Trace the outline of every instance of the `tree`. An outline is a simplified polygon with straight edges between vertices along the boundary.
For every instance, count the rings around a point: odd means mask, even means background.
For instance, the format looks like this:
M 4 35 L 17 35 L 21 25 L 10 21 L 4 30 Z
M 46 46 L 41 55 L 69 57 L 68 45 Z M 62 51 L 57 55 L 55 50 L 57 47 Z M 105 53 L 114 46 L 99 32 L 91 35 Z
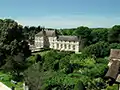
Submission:
M 24 27 L 23 28 L 23 32 L 26 40 L 27 40 L 31 43 L 33 44 L 34 42 L 34 38 L 35 34 L 36 34 L 42 30 L 44 28 L 39 26 L 38 27 L 32 26 L 30 27 L 26 26 Z
M 24 53 L 26 57 L 30 55 L 30 52 L 28 44 L 24 39 L 24 36 L 22 30 L 22 26 L 17 24 L 15 21 L 11 20 L 7 19 L 9 20 L 4 19 L 6 20 L 3 20 L 3 23 L 1 27 L 0 28 L 1 33 L 0 34 L 0 40 L 1 44 L 0 42 L 0 47 L 4 52 L 5 56 L 10 55 L 19 54 L 17 53 L 22 52 Z
M 63 35 L 73 35 L 74 30 L 75 31 L 74 27 L 73 29 L 62 29 L 58 31 Z
M 51 77 L 51 74 L 52 76 L 53 72 L 49 71 L 44 72 L 42 69 L 42 68 L 39 62 L 35 64 L 28 68 L 24 73 L 24 77 L 25 83 L 29 86 L 30 90 L 42 90 L 40 89 L 45 90 L 47 89 L 41 89 L 43 88 L 45 84 L 45 80 L 46 80 Z
M 37 62 L 41 61 L 40 62 L 42 61 L 42 56 L 41 58 L 40 54 L 37 54 L 35 57 L 35 61 Z
M 120 42 L 120 25 L 117 25 L 113 26 L 111 30 L 109 32 L 108 37 L 108 41 L 112 43 L 114 43 L 112 42 L 116 43 Z
M 110 43 L 103 42 L 99 42 L 95 44 L 93 44 L 83 49 L 82 53 L 83 51 L 83 55 L 84 54 L 88 56 L 102 57 L 108 56 L 110 51 L 109 44 Z
M 0 64 L 1 62 L 1 67 L 4 71 L 8 71 L 12 73 L 11 74 L 19 77 L 21 72 L 24 71 L 25 65 L 26 67 L 25 63 L 26 64 L 25 60 L 30 54 L 31 56 L 31 51 L 29 50 L 29 46 L 27 42 L 25 40 L 23 33 L 23 27 L 13 20 L 9 19 L 5 19 L 4 21 L 3 19 L 0 25 L 0 50 L 1 56 L 0 54 L 1 59 Z
M 107 42 L 108 40 L 108 29 L 102 28 L 96 28 L 98 29 L 93 29 L 90 35 L 92 39 L 91 42 L 91 44 L 94 44 L 100 41 L 104 41 Z
M 74 32 L 74 35 L 81 36 L 81 38 L 88 38 L 91 32 L 91 31 L 92 30 L 87 27 L 82 26 L 78 27 Z
M 80 26 L 82 27 L 78 27 L 74 32 L 74 35 L 79 36 L 81 43 L 80 42 L 80 47 L 81 49 L 85 47 L 87 44 L 88 46 L 90 42 L 89 42 L 91 38 L 90 35 L 91 31 L 92 30 L 87 27 Z
M 2 70 L 7 71 L 11 73 L 11 75 L 15 76 L 12 78 L 16 80 L 16 81 L 20 81 L 20 77 L 22 77 L 22 73 L 27 67 L 26 62 L 24 56 L 25 55 L 21 53 L 17 54 L 19 55 L 9 56 L 6 58 L 6 62 L 4 66 L 1 67 L 1 69 L 4 69 Z

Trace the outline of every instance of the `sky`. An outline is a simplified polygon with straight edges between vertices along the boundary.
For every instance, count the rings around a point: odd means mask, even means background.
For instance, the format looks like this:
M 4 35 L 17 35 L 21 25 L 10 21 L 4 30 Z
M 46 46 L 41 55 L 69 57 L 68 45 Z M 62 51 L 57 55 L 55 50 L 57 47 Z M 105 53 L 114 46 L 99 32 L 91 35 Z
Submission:
M 5 18 L 13 19 L 24 26 L 43 26 L 49 28 L 74 28 L 80 26 L 85 26 L 94 28 L 99 27 L 112 27 L 113 25 L 120 24 L 120 0 L 0 0 L 0 18 L 4 19 Z

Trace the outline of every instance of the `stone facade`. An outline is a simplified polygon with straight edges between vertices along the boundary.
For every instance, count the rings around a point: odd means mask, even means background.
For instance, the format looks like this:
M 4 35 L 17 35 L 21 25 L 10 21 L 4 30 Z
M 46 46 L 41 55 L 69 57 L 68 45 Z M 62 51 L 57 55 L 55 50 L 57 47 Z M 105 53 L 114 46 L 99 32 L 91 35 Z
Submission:
M 76 36 L 61 36 L 57 35 L 57 34 L 55 30 L 45 30 L 43 31 L 42 31 L 35 35 L 35 48 L 39 48 L 37 49 L 42 48 L 49 48 L 62 51 L 70 51 L 79 52 L 79 45 L 80 41 L 78 37 Z

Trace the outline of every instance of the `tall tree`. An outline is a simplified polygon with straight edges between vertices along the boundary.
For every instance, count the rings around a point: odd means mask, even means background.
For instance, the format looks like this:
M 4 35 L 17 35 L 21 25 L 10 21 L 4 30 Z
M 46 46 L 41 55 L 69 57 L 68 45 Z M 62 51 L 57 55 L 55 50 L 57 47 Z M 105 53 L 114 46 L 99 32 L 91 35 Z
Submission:
M 80 49 L 83 49 L 87 44 L 88 46 L 90 42 L 89 42 L 91 38 L 90 35 L 91 31 L 92 30 L 87 27 L 81 26 L 79 27 L 75 30 L 73 34 L 77 36 L 79 36 L 80 40 Z
M 0 68 L 3 69 L 5 70 L 3 71 L 7 71 L 11 73 L 11 75 L 15 76 L 12 78 L 16 80 L 16 81 L 20 81 L 20 77 L 21 78 L 23 74 L 22 73 L 26 68 L 27 70 L 27 64 L 26 66 L 27 61 L 25 61 L 25 59 L 24 54 L 20 53 L 18 55 L 10 56 L 9 56 L 5 59 L 6 61 L 6 63 Z
M 3 51 L 4 49 L 4 54 L 8 55 L 12 55 L 17 54 L 20 52 L 22 52 L 26 55 L 24 56 L 29 56 L 30 54 L 28 43 L 24 40 L 24 36 L 22 30 L 23 30 L 22 26 L 17 24 L 18 23 L 12 20 L 6 19 L 4 21 L 3 19 L 3 24 L 0 28 L 1 33 L 0 34 L 0 47 Z
M 118 42 L 116 43 L 120 42 L 120 25 L 116 25 L 114 26 L 113 26 L 111 30 L 109 32 L 108 37 L 108 41 L 111 42 L 116 42 L 114 43 Z
M 108 40 L 108 31 L 110 30 L 103 28 L 95 28 L 97 29 L 93 29 L 91 33 L 91 39 L 92 37 L 91 41 L 91 45 L 92 44 L 96 43 L 100 41 L 104 41 L 107 42 Z
M 90 35 L 91 31 L 92 30 L 87 27 L 81 26 L 79 27 L 75 30 L 74 34 L 78 36 L 81 36 L 81 38 L 88 38 Z
M 40 63 L 37 63 L 33 65 L 27 69 L 24 73 L 24 78 L 25 82 L 29 87 L 30 90 L 45 90 L 47 89 L 42 89 L 44 84 L 45 84 L 45 80 L 49 78 L 50 78 L 53 73 L 53 71 L 51 74 L 51 71 L 47 71 L 45 72 L 43 71 L 41 66 Z
M 26 61 L 23 60 L 28 57 L 31 53 L 29 49 L 29 45 L 28 44 L 25 40 L 23 33 L 23 27 L 16 22 L 10 19 L 5 19 L 4 21 L 3 19 L 0 25 L 0 49 L 1 53 L 0 51 L 1 55 L 0 56 L 3 60 L 1 60 L 1 63 L 2 69 L 6 70 L 8 70 L 4 68 L 6 67 L 10 70 L 8 71 L 12 70 L 13 72 L 17 71 L 15 72 L 19 71 L 22 66 L 20 65 L 25 65 L 22 63 Z M 20 52 L 24 57 L 24 59 L 22 59 L 22 56 L 19 55 Z M 19 61 L 21 60 L 22 64 L 19 64 Z M 17 66 L 17 67 L 15 66 L 16 64 Z M 20 72 L 16 73 L 19 74 L 19 73 Z M 17 57 L 19 58 L 14 58 Z M 21 59 L 20 58 L 21 56 Z

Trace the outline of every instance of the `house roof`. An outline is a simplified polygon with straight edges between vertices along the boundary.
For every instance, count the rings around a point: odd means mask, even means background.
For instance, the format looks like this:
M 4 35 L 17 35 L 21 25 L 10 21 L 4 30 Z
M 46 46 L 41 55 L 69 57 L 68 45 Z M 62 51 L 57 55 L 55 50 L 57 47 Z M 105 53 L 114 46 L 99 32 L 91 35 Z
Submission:
M 108 70 L 108 71 L 105 76 L 106 77 L 111 78 L 115 80 L 116 80 L 117 76 L 118 76 L 119 70 L 120 61 L 116 60 L 115 60 L 113 61 L 112 62 L 112 63 Z
M 120 59 L 120 49 L 111 49 L 110 54 L 110 59 L 114 59 L 112 58 L 116 59 Z
M 44 30 L 42 31 L 37 34 L 36 35 L 36 36 L 40 36 L 40 37 L 45 35 L 49 37 L 53 37 L 56 36 L 56 31 L 54 30 Z
M 116 82 L 119 83 L 120 83 L 120 75 L 119 73 L 116 79 Z
M 58 40 L 63 41 L 79 41 L 79 38 L 76 36 L 58 36 Z
M 105 76 L 105 78 L 111 78 L 109 79 L 114 80 L 114 83 L 120 83 L 120 49 L 111 49 L 110 54 L 110 59 L 109 64 L 110 62 L 109 68 Z
M 50 37 L 54 37 L 58 35 L 57 34 L 55 30 L 44 30 L 35 35 L 41 37 L 45 35 L 46 36 Z M 57 40 L 64 41 L 79 41 L 79 40 L 78 36 L 58 36 Z

